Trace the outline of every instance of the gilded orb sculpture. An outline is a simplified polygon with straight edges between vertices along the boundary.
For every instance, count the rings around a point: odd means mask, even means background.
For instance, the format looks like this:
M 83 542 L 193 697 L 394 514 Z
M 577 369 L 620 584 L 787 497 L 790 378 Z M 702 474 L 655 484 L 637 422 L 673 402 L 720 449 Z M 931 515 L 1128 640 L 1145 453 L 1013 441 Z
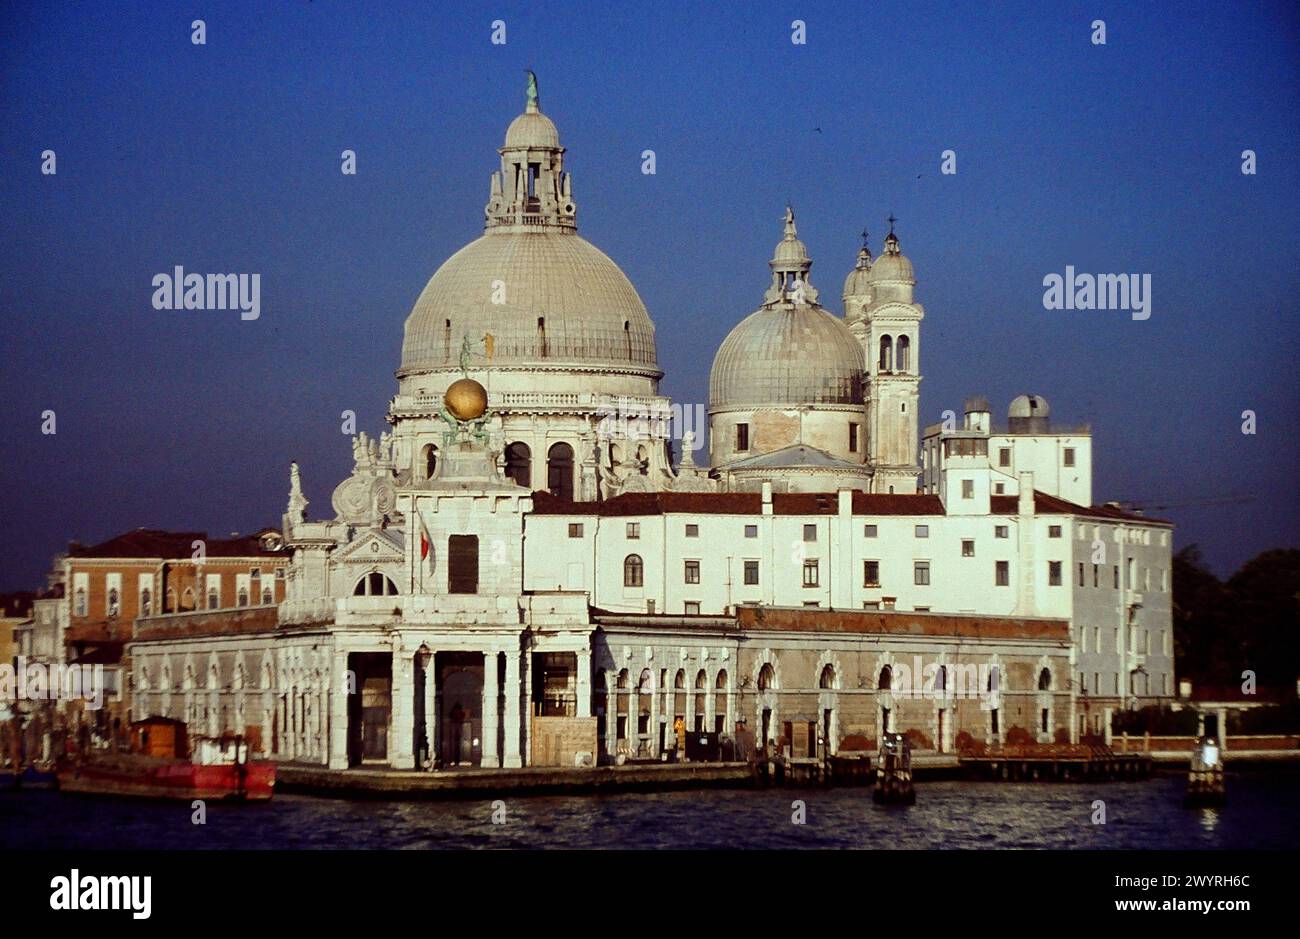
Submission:
M 478 381 L 468 378 L 462 378 L 452 383 L 447 389 L 444 398 L 447 411 L 458 420 L 463 422 L 479 419 L 487 410 L 487 391 Z

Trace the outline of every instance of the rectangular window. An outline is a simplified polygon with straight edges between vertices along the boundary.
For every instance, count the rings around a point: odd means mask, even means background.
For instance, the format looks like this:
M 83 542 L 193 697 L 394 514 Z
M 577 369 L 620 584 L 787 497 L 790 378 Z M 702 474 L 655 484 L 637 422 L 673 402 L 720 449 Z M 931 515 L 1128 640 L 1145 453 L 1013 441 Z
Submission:
M 744 525 L 744 538 L 758 538 L 758 525 Z
M 700 615 L 700 603 L 697 601 L 686 601 L 684 605 L 684 611 L 686 615 Z
M 914 606 L 914 612 L 923 613 L 927 613 L 931 611 L 931 607 L 927 606 Z
M 736 426 L 736 442 L 735 449 L 738 451 L 747 451 L 749 448 L 749 427 L 748 423 L 738 423 Z
M 1009 586 L 1009 561 L 995 561 L 995 586 Z
M 914 529 L 914 536 L 917 538 L 928 538 L 929 531 L 928 530 L 928 525 L 916 525 Z
M 260 579 L 261 575 L 261 567 L 254 567 L 250 569 L 250 577 L 254 579 Z
M 1083 562 L 1078 562 L 1077 566 L 1078 584 L 1079 587 L 1085 587 L 1085 568 Z
M 814 524 L 805 524 L 803 527 L 803 542 L 817 542 L 817 526 Z
M 699 534 L 699 528 L 698 524 L 685 524 L 685 537 L 690 538 L 696 538 Z
M 1005 492 L 1005 484 L 1001 483 L 996 483 L 994 491 L 996 495 L 1003 495 Z
M 871 524 L 866 524 L 864 527 L 864 537 L 869 538 L 876 538 L 878 535 L 878 529 L 877 525 Z
M 568 523 L 568 538 L 583 538 L 583 523 Z
M 973 539 L 963 539 L 961 542 L 961 551 L 962 557 L 975 557 L 975 543 Z
M 1086 693 L 1086 677 L 1084 672 L 1079 672 L 1079 689 L 1081 693 Z
M 1001 525 L 999 526 L 995 526 L 995 538 L 1006 539 L 1009 535 L 1009 526 Z
M 819 571 L 818 560 L 813 559 L 809 560 L 805 560 L 803 564 L 803 586 L 806 588 L 819 586 Z
M 1062 535 L 1062 527 L 1058 525 L 1051 525 L 1049 528 L 1049 538 L 1060 538 Z
M 1095 588 L 1099 586 L 1099 564 L 1092 564 L 1092 573 L 1093 587 Z
M 1064 448 L 1064 467 L 1075 467 L 1075 448 Z
M 748 586 L 759 585 L 759 560 L 745 560 L 743 568 L 743 583 Z
M 999 449 L 999 467 L 1011 467 L 1011 448 L 1003 447 Z
M 849 423 L 849 444 L 848 448 L 850 452 L 857 452 L 858 448 L 859 425 L 856 423 Z
M 700 584 L 700 564 L 699 560 L 685 560 L 684 565 L 684 583 L 689 584 Z
M 1112 565 L 1113 573 L 1113 589 L 1119 589 L 1119 565 Z
M 864 601 L 863 606 L 863 610 L 878 611 L 881 606 L 880 601 Z
M 974 495 L 974 480 L 970 479 L 963 479 L 961 482 L 961 494 L 963 499 L 973 499 Z
M 626 525 L 626 539 L 639 539 L 640 528 L 640 524 L 635 522 L 628 522 Z
M 1102 653 L 1101 642 L 1101 627 L 1094 627 L 1094 653 Z M 1094 681 L 1094 688 L 1098 687 Z
M 880 583 L 879 564 L 879 560 L 864 560 L 864 587 L 878 587 Z
M 448 592 L 454 594 L 477 594 L 479 562 L 479 544 L 477 535 L 450 535 L 448 545 Z
M 1060 586 L 1062 583 L 1062 562 L 1058 561 L 1048 561 L 1049 573 L 1049 586 Z
M 917 585 L 929 585 L 931 573 L 929 561 L 914 561 L 914 583 Z

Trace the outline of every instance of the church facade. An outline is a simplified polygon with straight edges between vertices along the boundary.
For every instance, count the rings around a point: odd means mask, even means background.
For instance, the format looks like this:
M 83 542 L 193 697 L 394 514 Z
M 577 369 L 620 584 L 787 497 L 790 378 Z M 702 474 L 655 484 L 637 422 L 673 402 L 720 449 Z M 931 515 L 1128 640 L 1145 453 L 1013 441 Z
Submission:
M 267 755 L 340 769 L 373 763 L 402 769 L 592 764 L 630 758 L 667 758 L 683 729 L 732 737 L 742 722 L 763 744 L 801 758 L 874 748 L 884 731 L 908 732 L 917 747 L 941 751 L 1008 740 L 1071 741 L 1106 732 L 1109 711 L 1173 695 L 1170 524 L 1091 503 L 1091 439 L 1086 430 L 1056 431 L 1041 396 L 1015 400 L 1005 428 L 994 428 L 982 399 L 922 433 L 918 425 L 921 306 L 914 301 L 915 274 L 892 229 L 877 260 L 864 245 L 843 287 L 844 316 L 823 308 L 789 207 L 760 308 L 738 322 L 719 349 L 710 375 L 708 465 L 697 465 L 689 436 L 674 467 L 651 316 L 618 265 L 577 233 L 575 196 L 558 133 L 531 84 L 525 110 L 510 125 L 490 183 L 483 235 L 447 260 L 422 291 L 408 319 L 387 433 L 354 438 L 354 470 L 334 489 L 330 511 L 313 519 L 295 463 L 282 528 L 288 562 L 282 600 L 239 610 L 143 614 L 123 657 L 132 717 L 179 716 L 204 733 L 243 732 Z

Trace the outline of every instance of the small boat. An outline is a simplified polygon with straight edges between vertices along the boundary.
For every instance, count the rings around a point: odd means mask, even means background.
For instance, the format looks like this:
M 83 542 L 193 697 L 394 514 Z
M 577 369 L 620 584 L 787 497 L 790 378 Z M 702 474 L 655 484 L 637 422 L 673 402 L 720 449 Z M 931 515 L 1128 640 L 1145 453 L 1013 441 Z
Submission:
M 272 797 L 275 781 L 275 765 L 272 761 L 248 759 L 248 745 L 242 736 L 228 734 L 218 738 L 197 738 L 191 755 L 184 722 L 154 717 L 131 724 L 131 752 L 93 753 L 64 765 L 57 773 L 60 791 L 71 793 L 184 800 L 264 801 Z
M 883 738 L 872 801 L 884 804 L 912 805 L 916 802 L 910 760 L 910 745 L 903 735 L 895 733 L 886 733 Z
M 1198 743 L 1190 765 L 1184 799 L 1184 806 L 1188 808 L 1217 807 L 1225 806 L 1227 801 L 1225 773 L 1219 746 L 1214 738 L 1205 735 Z

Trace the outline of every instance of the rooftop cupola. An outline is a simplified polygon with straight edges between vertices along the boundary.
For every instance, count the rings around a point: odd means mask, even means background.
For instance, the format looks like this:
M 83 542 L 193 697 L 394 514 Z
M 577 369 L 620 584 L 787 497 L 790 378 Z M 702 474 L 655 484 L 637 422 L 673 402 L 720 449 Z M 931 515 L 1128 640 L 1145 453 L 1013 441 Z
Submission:
M 808 274 L 812 265 L 805 244 L 798 238 L 792 207 L 786 207 L 783 238 L 777 245 L 772 259 L 769 263 L 772 273 L 772 283 L 765 295 L 764 305 L 784 302 L 805 305 L 817 305 L 818 291 L 810 285 Z
M 875 302 L 898 301 L 905 303 L 912 303 L 916 281 L 913 266 L 909 259 L 901 252 L 898 238 L 894 231 L 895 218 L 890 216 L 890 230 L 884 241 L 883 253 L 872 265 L 868 276 Z
M 858 253 L 855 265 L 846 277 L 842 298 L 845 302 L 845 311 L 846 319 L 858 319 L 870 299 L 871 291 L 869 276 L 873 260 L 868 244 L 868 233 L 865 229 L 862 233 L 862 246 Z
M 501 169 L 492 175 L 490 199 L 486 207 L 486 228 L 490 231 L 497 229 L 544 228 L 576 230 L 576 207 L 572 199 L 570 174 L 563 171 L 563 149 L 554 123 L 540 111 L 538 84 L 535 74 L 529 70 L 525 111 L 513 120 L 507 131 L 504 146 L 498 151 L 501 156 Z

